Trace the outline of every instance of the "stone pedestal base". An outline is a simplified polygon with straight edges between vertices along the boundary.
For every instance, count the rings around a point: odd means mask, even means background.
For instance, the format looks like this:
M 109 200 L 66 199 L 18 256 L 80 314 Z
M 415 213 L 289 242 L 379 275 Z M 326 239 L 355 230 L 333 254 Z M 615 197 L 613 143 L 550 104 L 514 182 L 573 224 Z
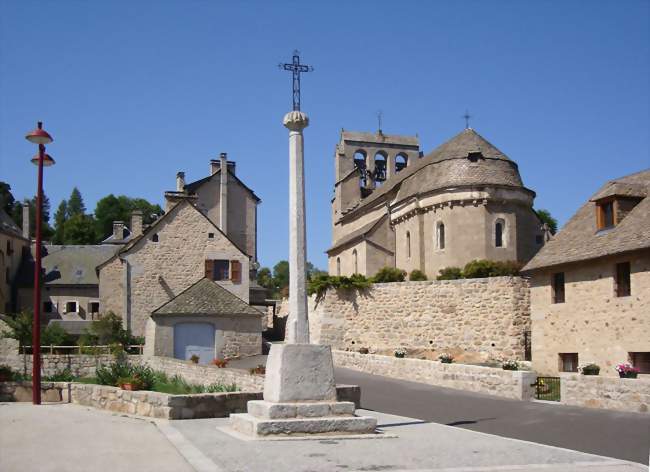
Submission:
M 292 435 L 297 436 L 327 434 L 369 434 L 375 431 L 377 420 L 371 417 L 359 417 L 354 415 L 355 407 L 354 402 L 337 402 L 331 351 L 329 346 L 302 344 L 289 344 L 287 345 L 273 345 L 267 359 L 264 400 L 248 401 L 246 414 L 230 414 L 230 424 L 234 430 L 252 437 L 266 437 L 276 435 Z

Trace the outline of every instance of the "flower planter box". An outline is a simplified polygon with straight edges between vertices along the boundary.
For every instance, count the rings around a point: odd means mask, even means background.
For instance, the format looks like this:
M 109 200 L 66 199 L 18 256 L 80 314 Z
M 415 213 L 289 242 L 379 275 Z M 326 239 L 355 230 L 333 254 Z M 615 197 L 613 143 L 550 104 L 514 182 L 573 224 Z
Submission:
M 622 378 L 634 378 L 634 379 L 638 377 L 638 373 L 634 372 L 626 372 L 628 373 L 623 372 L 619 372 L 619 377 Z

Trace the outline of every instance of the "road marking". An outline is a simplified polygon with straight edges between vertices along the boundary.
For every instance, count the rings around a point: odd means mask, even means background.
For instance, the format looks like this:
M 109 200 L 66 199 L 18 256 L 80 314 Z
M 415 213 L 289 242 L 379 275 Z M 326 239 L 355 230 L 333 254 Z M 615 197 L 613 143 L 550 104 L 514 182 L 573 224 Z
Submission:
M 163 421 L 155 421 L 153 422 L 161 432 L 172 444 L 191 466 L 198 472 L 226 472 L 218 466 L 209 458 L 183 436 L 181 432 L 174 428 L 169 422 Z
M 426 469 L 399 469 L 391 471 L 393 472 L 498 472 L 502 471 L 519 472 L 525 472 L 531 470 L 541 470 L 562 472 L 579 469 L 593 470 L 595 468 L 605 467 L 609 471 L 623 472 L 628 471 L 644 471 L 646 467 L 639 464 L 610 462 L 582 462 L 562 463 L 536 464 L 512 465 L 486 466 L 471 466 L 444 468 Z

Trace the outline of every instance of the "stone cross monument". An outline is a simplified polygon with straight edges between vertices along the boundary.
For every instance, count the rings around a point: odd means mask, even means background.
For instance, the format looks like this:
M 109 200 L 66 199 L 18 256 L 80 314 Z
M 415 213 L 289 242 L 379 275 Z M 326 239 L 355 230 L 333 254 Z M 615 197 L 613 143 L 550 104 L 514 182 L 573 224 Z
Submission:
M 332 355 L 330 346 L 309 344 L 305 264 L 306 266 L 304 166 L 303 130 L 310 124 L 307 115 L 296 108 L 294 99 L 294 110 L 284 115 L 283 124 L 289 131 L 290 187 L 290 258 L 289 311 L 286 344 L 272 344 L 267 361 L 263 401 L 248 401 L 247 414 L 232 414 L 230 418 L 233 429 L 249 435 L 260 437 L 272 435 L 354 434 L 375 432 L 376 418 L 354 416 L 355 406 L 353 402 L 338 402 L 334 376 Z

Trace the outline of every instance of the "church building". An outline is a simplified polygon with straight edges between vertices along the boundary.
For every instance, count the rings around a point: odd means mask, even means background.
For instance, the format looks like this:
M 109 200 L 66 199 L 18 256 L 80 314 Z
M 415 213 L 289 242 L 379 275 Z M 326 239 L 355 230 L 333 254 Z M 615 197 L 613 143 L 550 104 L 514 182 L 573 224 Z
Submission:
M 420 152 L 419 137 L 386 135 L 381 130 L 376 133 L 342 131 L 334 156 L 336 178 L 332 203 L 333 245 L 327 250 L 330 275 L 349 275 L 356 273 L 371 276 L 384 266 L 396 267 L 410 272 L 416 269 L 424 272 L 429 279 L 435 279 L 441 269 L 448 267 L 462 267 L 471 260 L 484 259 L 527 263 L 544 244 L 545 234 L 542 222 L 533 209 L 535 192 L 524 186 L 516 163 L 471 128 L 467 128 L 426 155 Z

